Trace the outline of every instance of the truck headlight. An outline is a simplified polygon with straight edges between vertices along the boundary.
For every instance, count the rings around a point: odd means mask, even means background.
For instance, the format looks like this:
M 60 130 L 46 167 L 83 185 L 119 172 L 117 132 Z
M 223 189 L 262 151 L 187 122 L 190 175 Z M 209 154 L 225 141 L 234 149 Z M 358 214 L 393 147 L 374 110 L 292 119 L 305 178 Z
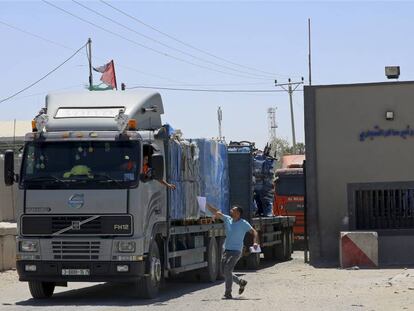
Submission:
M 38 250 L 38 243 L 37 241 L 23 240 L 24 241 L 20 241 L 20 251 L 25 252 L 37 252 Z
M 118 244 L 118 250 L 119 252 L 123 252 L 127 253 L 135 252 L 135 242 L 133 241 L 120 241 Z

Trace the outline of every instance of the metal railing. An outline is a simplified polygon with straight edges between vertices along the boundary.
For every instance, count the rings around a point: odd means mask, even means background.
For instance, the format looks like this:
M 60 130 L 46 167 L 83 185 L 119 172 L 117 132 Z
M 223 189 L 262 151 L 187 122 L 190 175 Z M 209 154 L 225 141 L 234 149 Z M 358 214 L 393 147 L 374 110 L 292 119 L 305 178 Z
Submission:
M 406 229 L 414 229 L 414 187 L 412 188 L 378 189 L 373 189 L 355 190 L 354 195 L 355 217 L 355 225 L 357 230 L 365 230 Z

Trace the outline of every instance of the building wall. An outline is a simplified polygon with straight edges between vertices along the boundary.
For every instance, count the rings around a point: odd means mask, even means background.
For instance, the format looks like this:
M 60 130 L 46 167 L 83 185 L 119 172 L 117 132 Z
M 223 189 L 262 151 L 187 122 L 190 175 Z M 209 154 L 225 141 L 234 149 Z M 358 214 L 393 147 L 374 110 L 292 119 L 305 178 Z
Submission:
M 375 128 L 402 130 L 409 126 L 414 130 L 414 82 L 404 83 L 389 83 L 305 87 L 305 120 L 307 155 L 307 197 L 309 216 L 309 225 L 311 260 L 315 262 L 322 260 L 337 262 L 339 257 L 339 231 L 350 230 L 349 221 L 347 185 L 350 183 L 394 182 L 407 181 L 414 181 L 414 135 L 405 138 L 395 136 L 360 139 L 361 133 Z M 414 236 L 401 238 L 397 235 L 380 238 L 380 262 L 387 264 L 397 259 L 388 255 L 389 248 L 394 245 L 404 247 L 414 244 Z M 414 251 L 406 253 L 406 258 L 398 257 L 401 261 L 414 263 Z M 387 110 L 394 111 L 395 119 L 390 122 L 384 118 Z
M 0 222 L 16 222 L 16 219 L 18 204 L 22 202 L 19 201 L 21 194 L 18 190 L 18 184 L 16 183 L 12 186 L 6 186 L 4 183 L 4 159 L 3 155 L 0 155 Z M 15 155 L 15 172 L 19 174 L 20 172 L 20 165 L 21 159 L 19 155 Z

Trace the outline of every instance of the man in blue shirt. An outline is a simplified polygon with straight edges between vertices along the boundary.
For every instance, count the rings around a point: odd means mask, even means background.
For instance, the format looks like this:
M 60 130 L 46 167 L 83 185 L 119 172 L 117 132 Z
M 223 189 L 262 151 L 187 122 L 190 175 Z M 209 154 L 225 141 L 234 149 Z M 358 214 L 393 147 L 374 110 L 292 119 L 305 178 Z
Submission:
M 216 217 L 222 219 L 225 225 L 226 237 L 224 245 L 224 251 L 222 259 L 223 269 L 225 280 L 225 293 L 224 298 L 228 299 L 232 299 L 232 283 L 235 282 L 239 287 L 239 294 L 242 294 L 247 284 L 247 281 L 241 279 L 235 275 L 233 273 L 234 268 L 241 256 L 243 247 L 244 238 L 246 233 L 249 232 L 254 235 L 254 242 L 253 246 L 256 250 L 258 246 L 258 235 L 256 231 L 246 220 L 242 219 L 243 210 L 241 207 L 235 206 L 230 210 L 230 216 L 223 214 L 216 208 L 207 203 L 206 206 L 211 213 Z

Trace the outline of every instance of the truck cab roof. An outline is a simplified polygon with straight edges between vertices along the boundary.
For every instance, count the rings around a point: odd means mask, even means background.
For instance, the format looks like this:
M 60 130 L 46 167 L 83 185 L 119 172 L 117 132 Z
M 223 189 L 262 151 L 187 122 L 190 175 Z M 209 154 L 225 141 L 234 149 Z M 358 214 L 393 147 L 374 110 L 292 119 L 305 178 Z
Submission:
M 121 109 L 129 118 L 137 120 L 137 130 L 152 130 L 160 128 L 162 125 L 161 116 L 164 112 L 161 96 L 158 92 L 147 90 L 121 91 L 85 91 L 75 92 L 53 93 L 46 95 L 46 106 L 49 119 L 46 126 L 47 132 L 70 131 L 118 131 L 118 126 L 115 118 Z

